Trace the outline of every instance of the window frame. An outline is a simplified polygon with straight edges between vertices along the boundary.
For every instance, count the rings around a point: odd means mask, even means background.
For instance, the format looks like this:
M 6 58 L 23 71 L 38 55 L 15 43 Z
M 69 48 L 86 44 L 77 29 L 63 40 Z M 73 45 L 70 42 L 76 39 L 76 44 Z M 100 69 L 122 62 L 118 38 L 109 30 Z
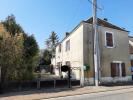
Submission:
M 124 62 L 122 61 L 114 61 L 112 62 L 111 63 L 111 64 L 115 63 L 113 64 L 119 64 L 119 66 L 114 66 L 117 67 L 118 67 L 119 71 L 118 70 L 119 74 L 118 76 L 116 75 L 117 76 L 112 76 L 112 71 L 109 72 L 111 72 L 111 77 L 125 77 L 126 76 L 126 67 Z M 123 68 L 122 64 L 124 64 L 124 70 L 125 72 L 123 72 L 122 66 Z M 110 69 L 112 70 L 112 68 Z M 112 67 L 112 66 L 111 65 L 111 67 Z M 124 74 L 125 74 L 125 75 L 124 76 Z
M 61 53 L 62 49 L 62 45 L 60 43 L 58 47 L 58 52 Z
M 70 39 L 66 41 L 65 43 L 66 47 L 65 45 L 65 51 L 67 51 L 65 52 L 70 51 Z M 69 46 L 69 47 L 68 48 L 68 46 Z
M 108 48 L 114 48 L 115 47 L 114 42 L 114 33 L 109 31 L 105 31 L 105 47 Z M 113 46 L 108 46 L 107 43 L 107 37 L 106 39 L 107 33 L 112 34 L 112 38 Z

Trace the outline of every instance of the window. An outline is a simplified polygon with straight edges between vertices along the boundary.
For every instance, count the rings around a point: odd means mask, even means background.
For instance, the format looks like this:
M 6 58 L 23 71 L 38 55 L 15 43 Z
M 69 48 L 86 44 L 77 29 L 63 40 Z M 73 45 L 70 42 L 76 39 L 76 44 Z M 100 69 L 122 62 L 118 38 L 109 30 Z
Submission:
M 59 75 L 61 75 L 61 70 L 62 62 L 58 62 L 57 65 L 57 66 L 59 70 Z
M 122 75 L 122 77 L 126 76 L 125 65 L 125 63 L 111 63 L 111 77 L 121 77 Z
M 61 52 L 61 43 L 59 46 L 58 52 Z
M 67 41 L 66 42 L 66 51 L 70 51 L 70 40 L 69 40 Z
M 113 34 L 108 32 L 106 32 L 106 39 L 105 43 L 106 41 L 106 46 L 109 47 L 113 47 Z

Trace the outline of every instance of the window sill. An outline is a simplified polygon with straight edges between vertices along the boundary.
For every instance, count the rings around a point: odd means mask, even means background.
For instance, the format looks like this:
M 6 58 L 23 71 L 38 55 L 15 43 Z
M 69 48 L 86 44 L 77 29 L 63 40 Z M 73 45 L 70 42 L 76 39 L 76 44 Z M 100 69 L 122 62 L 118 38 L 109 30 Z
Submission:
M 113 47 L 109 46 L 105 46 L 105 48 L 115 48 L 117 46 L 111 46 Z
M 127 76 L 114 76 L 116 77 L 111 77 L 114 79 L 123 78 Z

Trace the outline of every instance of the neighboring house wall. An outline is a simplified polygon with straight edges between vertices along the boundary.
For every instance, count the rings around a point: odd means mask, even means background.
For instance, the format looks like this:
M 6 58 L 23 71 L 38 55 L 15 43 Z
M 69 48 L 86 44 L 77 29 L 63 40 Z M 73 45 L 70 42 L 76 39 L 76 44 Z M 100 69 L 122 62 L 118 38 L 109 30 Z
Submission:
M 108 81 L 126 80 L 125 81 L 131 80 L 130 62 L 129 55 L 128 38 L 128 32 L 118 30 L 105 27 L 100 26 L 99 29 L 100 39 L 100 43 L 99 41 L 100 45 L 101 59 L 101 78 L 102 76 L 101 80 L 103 81 L 105 80 Z M 111 63 L 114 62 L 118 62 L 116 61 L 120 62 L 125 63 L 125 67 L 126 75 L 128 77 L 120 77 L 116 78 L 118 77 L 111 78 Z M 106 38 L 106 32 L 112 33 L 113 35 L 113 47 L 110 48 L 106 46 L 106 41 L 105 36 Z
M 122 80 L 125 81 L 131 80 L 130 61 L 129 57 L 130 57 L 129 53 L 128 40 L 128 32 L 118 30 L 110 28 L 100 26 L 98 27 L 99 37 L 100 52 L 101 68 L 98 69 L 101 70 L 99 74 L 100 76 L 100 80 L 103 82 L 122 81 Z M 89 23 L 84 23 L 84 41 L 84 56 L 83 54 L 84 60 L 84 64 L 88 64 L 90 67 L 89 75 L 88 73 L 86 76 L 86 78 L 90 78 L 90 80 L 92 80 L 94 75 L 93 55 L 93 38 L 92 29 L 92 25 L 88 24 Z M 117 61 L 118 61 L 122 63 L 125 63 L 125 69 L 126 77 L 111 77 L 111 63 Z M 109 48 L 106 45 L 106 41 L 105 36 L 106 38 L 106 32 L 112 33 L 113 35 L 113 47 Z

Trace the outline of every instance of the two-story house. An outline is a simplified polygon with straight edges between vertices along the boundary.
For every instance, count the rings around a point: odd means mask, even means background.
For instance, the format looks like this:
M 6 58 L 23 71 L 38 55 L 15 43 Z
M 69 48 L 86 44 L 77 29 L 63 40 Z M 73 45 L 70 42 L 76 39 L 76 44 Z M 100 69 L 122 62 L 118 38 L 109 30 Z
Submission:
M 129 45 L 128 32 L 126 30 L 110 23 L 106 20 L 103 20 L 98 18 L 98 32 L 99 36 L 100 54 L 100 65 L 101 65 L 99 69 L 99 78 L 100 82 L 112 82 L 123 81 L 127 81 L 131 80 L 130 61 L 129 52 L 129 48 L 128 43 Z M 93 36 L 92 24 L 93 20 L 92 18 L 88 19 L 88 20 L 80 22 L 70 33 L 66 33 L 66 37 L 57 45 L 56 50 L 56 55 L 54 59 L 52 59 L 52 63 L 55 67 L 55 73 L 59 75 L 61 73 L 60 70 L 60 66 L 63 65 L 68 65 L 72 67 L 84 67 L 84 65 L 86 65 L 90 66 L 90 70 L 87 72 L 85 72 L 85 78 L 89 80 L 90 83 L 93 83 L 94 77 L 93 48 L 93 42 L 94 34 Z M 79 79 L 80 79 L 80 70 L 72 70 L 72 78 Z

